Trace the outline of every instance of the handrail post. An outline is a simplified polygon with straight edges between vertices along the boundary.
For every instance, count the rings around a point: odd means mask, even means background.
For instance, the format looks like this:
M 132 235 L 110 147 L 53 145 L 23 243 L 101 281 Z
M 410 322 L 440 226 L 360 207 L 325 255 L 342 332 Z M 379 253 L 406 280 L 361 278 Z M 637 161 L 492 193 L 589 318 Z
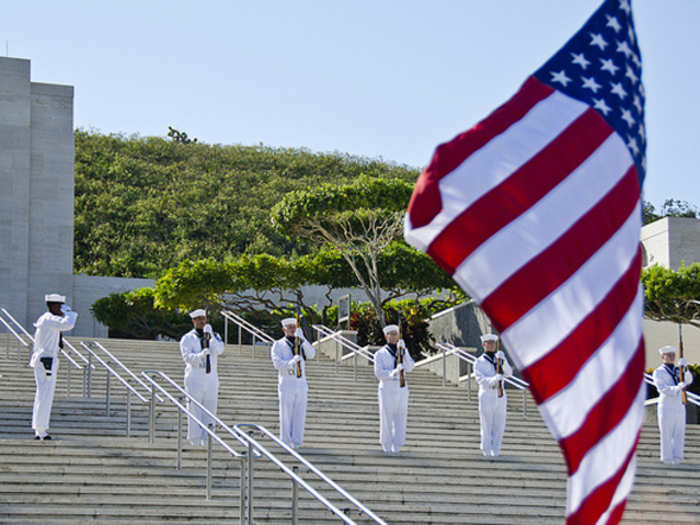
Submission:
M 228 318 L 224 316 L 224 343 L 227 344 L 228 342 Z
M 250 440 L 248 440 L 248 484 L 247 497 L 248 495 L 247 505 L 248 525 L 253 525 L 253 481 L 254 477 L 253 464 L 253 451 L 252 444 Z M 252 431 L 249 431 L 247 435 L 252 436 Z
M 446 387 L 446 351 L 444 345 L 442 348 L 442 367 L 443 371 L 442 376 L 442 387 Z
M 176 470 L 179 471 L 181 470 L 182 458 L 182 412 L 179 408 L 177 411 L 178 420 L 177 418 L 177 451 Z M 178 400 L 181 405 L 184 401 L 183 397 L 180 396 Z
M 71 397 L 71 367 L 69 363 L 68 362 L 68 366 L 66 368 L 66 393 L 67 397 Z
M 238 340 L 239 352 L 242 356 L 243 351 L 242 344 L 242 328 L 240 324 L 238 326 Z
M 471 393 L 471 385 L 472 365 L 469 361 L 467 364 L 467 381 L 466 379 L 467 387 L 467 393 L 468 401 L 471 401 L 472 398 Z
M 207 451 L 207 468 L 206 491 L 206 499 L 209 500 L 211 499 L 212 473 L 212 434 L 207 433 L 208 440 Z M 212 429 L 212 424 L 208 425 L 210 432 Z
M 105 400 L 106 406 L 106 416 L 109 417 L 110 415 L 110 406 L 111 402 L 110 395 L 110 383 L 111 373 L 108 368 L 106 371 L 106 396 Z M 107 363 L 110 364 L 111 366 L 111 363 Z
M 126 437 L 130 437 L 131 429 L 131 390 L 127 389 L 127 395 L 126 418 Z
M 291 508 L 292 516 L 292 522 L 291 520 L 292 525 L 297 525 L 297 484 L 296 479 L 293 477 L 291 478 L 292 482 L 292 510 Z M 298 470 L 298 468 L 295 464 L 292 468 L 293 473 L 296 474 Z
M 155 388 L 151 388 L 150 408 L 149 415 L 149 443 L 152 444 L 154 443 L 155 433 Z
M 252 337 L 251 355 L 251 359 L 254 359 L 255 355 L 255 348 L 256 340 L 256 336 L 253 332 Z
M 88 362 L 87 381 L 87 398 L 91 398 L 91 385 L 92 367 L 93 369 L 92 362 L 92 354 L 90 351 L 89 356 Z
M 335 347 L 335 370 L 336 374 L 338 372 L 339 358 L 339 345 L 338 341 L 334 337 Z
M 523 415 L 526 419 L 527 417 L 527 407 L 526 394 L 526 390 L 524 387 L 522 390 L 523 398 L 522 397 L 523 410 Z
M 87 366 L 83 368 L 82 381 L 82 398 L 86 397 L 87 376 L 88 370 L 89 370 L 89 366 Z
M 246 475 L 245 471 L 247 460 L 246 456 L 241 456 L 240 461 L 240 494 L 239 498 L 240 518 L 240 525 L 245 525 L 245 512 L 246 504 L 245 493 L 246 495 L 245 487 Z
M 357 382 L 357 352 L 353 352 L 353 367 L 354 377 L 354 381 Z

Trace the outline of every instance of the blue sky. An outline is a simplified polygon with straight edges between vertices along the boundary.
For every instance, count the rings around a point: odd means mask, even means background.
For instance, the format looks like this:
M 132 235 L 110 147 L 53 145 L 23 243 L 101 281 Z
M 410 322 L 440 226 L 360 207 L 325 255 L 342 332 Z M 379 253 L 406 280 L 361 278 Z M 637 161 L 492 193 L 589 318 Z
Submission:
M 340 151 L 420 167 L 427 163 L 435 146 L 471 126 L 509 98 L 527 77 L 561 47 L 599 5 L 601 0 L 337 0 L 183 1 L 179 0 L 55 1 L 26 0 L 5 5 L 0 23 L 0 53 L 32 60 L 32 81 L 68 84 L 75 86 L 75 126 L 106 132 L 166 136 L 169 124 L 207 143 L 304 147 L 314 151 Z M 700 145 L 697 124 L 700 120 L 698 51 L 700 47 L 700 0 L 632 0 L 642 55 L 647 102 L 648 170 L 644 197 L 659 208 L 666 198 L 680 198 L 700 207 L 700 184 L 695 156 Z

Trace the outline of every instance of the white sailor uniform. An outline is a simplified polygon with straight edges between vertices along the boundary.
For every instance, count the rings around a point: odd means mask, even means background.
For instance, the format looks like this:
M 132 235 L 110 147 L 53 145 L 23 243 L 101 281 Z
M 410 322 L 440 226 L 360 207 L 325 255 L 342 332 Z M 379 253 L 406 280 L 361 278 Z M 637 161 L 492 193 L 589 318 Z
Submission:
M 201 334 L 194 328 L 180 339 L 180 348 L 183 360 L 186 364 L 184 376 L 184 382 L 185 390 L 197 401 L 213 414 L 216 415 L 218 400 L 219 381 L 218 376 L 218 356 L 224 352 L 224 344 L 220 336 L 212 331 L 208 324 Z M 208 433 L 192 418 L 188 416 L 188 425 L 187 440 L 194 445 L 206 445 Z M 194 403 L 188 401 L 188 410 L 205 425 L 213 424 L 213 419 Z M 207 356 L 209 363 L 209 370 L 207 373 Z M 209 337 L 207 341 L 205 336 L 208 332 Z
M 300 351 L 303 355 L 300 361 L 302 371 L 301 377 L 297 377 L 297 369 L 294 350 L 294 337 L 283 337 L 272 344 L 271 351 L 271 359 L 275 368 L 278 372 L 278 383 L 280 438 L 286 444 L 294 448 L 300 447 L 303 442 L 308 392 L 308 386 L 306 378 L 305 360 L 315 357 L 315 351 L 313 347 L 305 338 L 301 338 L 301 346 Z
M 481 439 L 480 448 L 484 456 L 499 456 L 506 422 L 506 393 L 504 388 L 502 397 L 498 397 L 497 389 L 498 385 L 495 354 L 484 352 L 477 360 L 474 365 L 474 372 L 476 380 L 479 385 L 479 406 Z M 512 368 L 506 359 L 503 359 L 503 377 L 512 376 Z
M 400 387 L 400 374 L 392 373 L 397 367 L 396 345 L 387 344 L 375 353 L 374 372 L 379 381 L 378 388 L 378 396 L 380 419 L 380 443 L 386 453 L 398 453 L 406 440 L 406 434 L 409 390 L 406 382 L 404 387 Z M 402 352 L 402 362 L 405 374 L 414 370 L 415 363 L 409 352 L 404 348 Z

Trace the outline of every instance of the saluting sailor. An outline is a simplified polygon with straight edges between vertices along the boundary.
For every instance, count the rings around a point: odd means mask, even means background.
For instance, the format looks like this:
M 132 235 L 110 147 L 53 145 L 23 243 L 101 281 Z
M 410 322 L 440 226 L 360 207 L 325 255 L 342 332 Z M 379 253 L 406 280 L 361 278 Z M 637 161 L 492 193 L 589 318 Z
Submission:
M 683 379 L 680 375 L 680 369 L 674 365 L 676 353 L 676 347 L 667 345 L 662 347 L 658 350 L 663 362 L 653 373 L 653 380 L 660 396 L 657 408 L 657 414 L 660 433 L 660 460 L 667 464 L 679 464 L 683 457 L 686 417 L 686 410 L 682 400 L 681 394 L 684 388 L 691 384 L 693 379 L 691 372 L 686 369 Z M 680 358 L 679 365 L 683 367 L 687 366 L 686 358 Z
M 416 364 L 407 349 L 403 339 L 399 339 L 399 327 L 395 325 L 386 325 L 383 330 L 387 344 L 375 353 L 374 372 L 379 381 L 378 394 L 380 421 L 380 444 L 386 454 L 398 453 L 406 440 L 406 433 L 409 391 L 407 385 L 401 386 L 401 375 L 412 371 Z M 397 362 L 399 349 L 401 353 L 401 363 Z
M 37 440 L 52 440 L 51 436 L 47 433 L 49 425 L 59 363 L 58 358 L 59 349 L 63 349 L 62 332 L 70 330 L 74 327 L 78 314 L 72 311 L 65 303 L 66 297 L 58 294 L 47 294 L 45 298 L 48 311 L 40 316 L 34 324 L 35 329 L 33 353 L 30 360 L 29 366 L 34 368 L 36 391 L 33 409 L 32 426 Z
M 214 332 L 208 321 L 207 314 L 204 309 L 197 309 L 189 313 L 193 323 L 194 328 L 180 339 L 180 348 L 183 360 L 186 364 L 184 379 L 185 391 L 215 416 L 217 409 L 219 384 L 217 366 L 218 356 L 224 352 L 224 344 L 219 334 Z M 188 416 L 188 428 L 187 439 L 193 445 L 206 445 L 208 434 L 192 417 Z M 198 406 L 188 400 L 188 409 L 194 416 L 207 426 L 213 424 L 213 419 Z
M 302 328 L 297 326 L 296 318 L 286 318 L 281 321 L 284 337 L 274 342 L 271 348 L 271 359 L 275 368 L 278 372 L 278 383 L 280 440 L 293 448 L 299 448 L 303 442 L 308 392 L 308 386 L 306 378 L 305 361 L 315 356 L 315 350 L 305 337 Z M 297 343 L 299 348 L 299 355 L 295 352 Z
M 479 386 L 478 403 L 480 418 L 480 429 L 481 437 L 480 448 L 484 456 L 499 456 L 506 422 L 506 397 L 505 388 L 502 389 L 502 397 L 498 396 L 498 388 L 503 379 L 513 375 L 512 368 L 506 359 L 503 351 L 497 349 L 498 336 L 489 333 L 481 336 L 481 340 L 484 352 L 476 361 L 474 365 L 474 375 Z M 503 373 L 498 373 L 497 368 L 500 359 Z

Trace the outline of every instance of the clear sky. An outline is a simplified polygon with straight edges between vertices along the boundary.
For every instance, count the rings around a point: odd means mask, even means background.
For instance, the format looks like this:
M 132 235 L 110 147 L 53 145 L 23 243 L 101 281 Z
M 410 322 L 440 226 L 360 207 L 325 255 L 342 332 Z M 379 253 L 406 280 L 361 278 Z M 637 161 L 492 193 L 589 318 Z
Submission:
M 204 0 L 198 2 L 179 0 L 25 0 L 4 3 L 0 20 L 0 53 L 32 60 L 32 81 L 68 84 L 75 86 L 75 126 L 102 132 L 166 136 L 169 124 L 206 143 L 303 147 L 315 151 L 337 151 L 423 167 L 437 144 L 470 127 L 508 99 L 526 78 L 561 47 L 600 4 L 601 0 Z M 666 198 L 678 198 L 700 207 L 700 180 L 695 158 L 700 148 L 698 91 L 700 76 L 700 0 L 632 0 L 642 55 L 647 101 L 648 170 L 644 197 L 659 208 Z

